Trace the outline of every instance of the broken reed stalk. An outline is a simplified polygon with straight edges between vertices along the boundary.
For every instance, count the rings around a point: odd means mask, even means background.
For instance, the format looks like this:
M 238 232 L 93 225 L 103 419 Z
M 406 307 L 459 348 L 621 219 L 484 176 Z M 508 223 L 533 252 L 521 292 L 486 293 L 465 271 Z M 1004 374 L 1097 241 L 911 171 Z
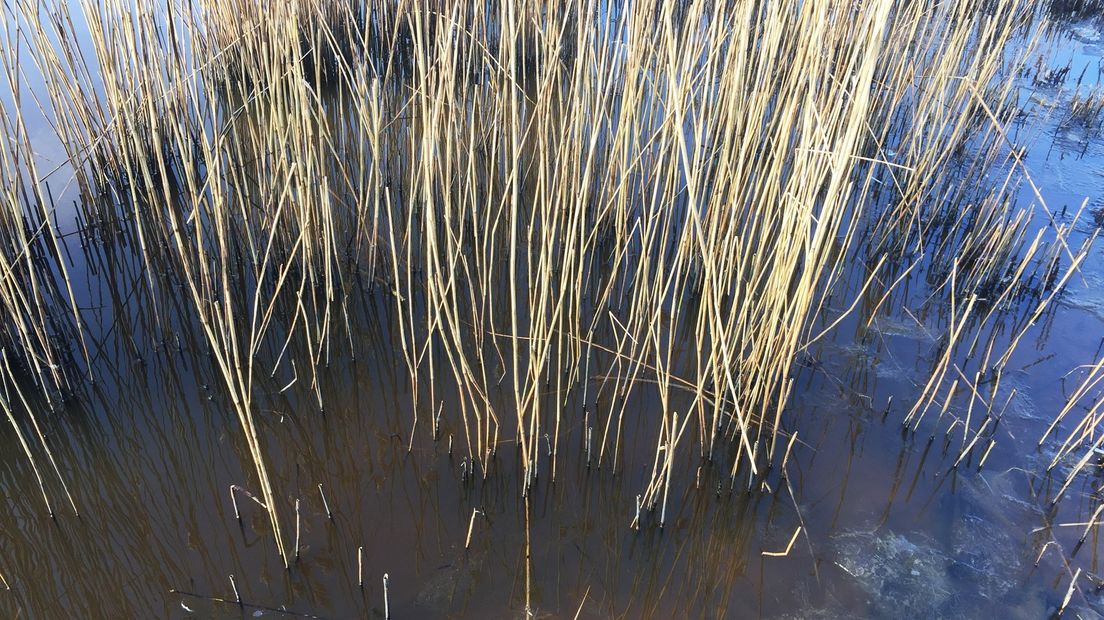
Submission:
M 382 578 L 383 586 L 384 612 L 385 620 L 390 620 L 388 587 L 389 577 L 387 573 L 385 573 Z
M 1071 600 L 1076 587 L 1077 581 L 1080 576 L 1082 569 L 1079 567 L 1071 578 L 1071 581 L 1068 589 L 1058 609 L 1057 613 L 1058 617 L 1062 615 Z
M 235 602 L 239 605 L 242 605 L 242 600 L 238 589 L 235 580 L 234 575 L 230 573 L 229 578 L 230 584 L 231 584 Z
M 783 551 L 777 552 L 762 551 L 761 555 L 765 557 L 784 557 L 788 556 L 797 540 L 802 530 L 800 525 L 794 532 Z
M 996 443 L 996 439 L 990 439 L 990 440 L 978 463 L 977 467 L 979 471 L 982 469 Z
M 230 485 L 229 490 L 230 495 L 234 512 L 235 518 L 240 524 L 242 522 L 240 511 L 237 503 L 235 491 L 236 487 L 235 485 Z
M 1099 525 L 1098 519 L 1102 512 L 1104 512 L 1104 504 L 1102 504 L 1097 507 L 1088 521 L 1085 529 L 1079 540 L 1080 543 L 1084 543 L 1087 539 L 1090 533 L 1095 526 Z
M 470 547 L 476 516 L 481 513 L 478 509 L 474 509 L 469 522 L 469 526 L 465 542 L 465 550 L 469 549 Z
M 328 501 L 323 489 L 323 485 L 319 482 L 318 488 L 321 498 L 327 517 L 331 521 L 333 521 L 333 515 L 330 508 Z
M 576 613 L 573 617 L 573 620 L 578 620 L 581 615 L 582 611 L 587 599 L 590 589 L 589 585 L 583 596 L 577 609 Z

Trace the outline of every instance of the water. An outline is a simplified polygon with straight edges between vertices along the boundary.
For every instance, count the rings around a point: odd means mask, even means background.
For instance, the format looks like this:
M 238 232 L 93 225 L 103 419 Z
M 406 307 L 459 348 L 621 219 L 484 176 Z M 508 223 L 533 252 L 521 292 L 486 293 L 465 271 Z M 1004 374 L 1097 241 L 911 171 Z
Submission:
M 619 468 L 586 466 L 585 421 L 576 416 L 562 433 L 558 475 L 554 484 L 545 470 L 526 501 L 522 496 L 518 450 L 507 440 L 483 473 L 463 456 L 459 408 L 445 401 L 439 440 L 423 435 L 408 449 L 412 396 L 386 296 L 369 288 L 350 305 L 360 355 L 325 366 L 318 378 L 327 403 L 324 415 L 311 405 L 314 395 L 305 377 L 264 379 L 260 421 L 287 532 L 296 532 L 300 556 L 288 571 L 277 556 L 266 513 L 249 495 L 253 472 L 236 418 L 204 347 L 184 324 L 172 327 L 176 337 L 150 342 L 143 312 L 118 313 L 109 293 L 139 287 L 144 273 L 132 264 L 111 286 L 89 278 L 78 294 L 107 329 L 95 363 L 114 380 L 91 386 L 42 421 L 81 516 L 68 509 L 57 481 L 47 481 L 58 519 L 46 518 L 28 461 L 16 448 L 0 452 L 0 570 L 11 589 L 0 593 L 0 615 L 7 617 L 383 617 L 385 573 L 388 609 L 393 617 L 523 617 L 527 502 L 536 617 L 986 617 L 1039 618 L 1056 611 L 1077 568 L 1083 572 L 1067 613 L 1096 618 L 1104 611 L 1090 575 L 1099 571 L 1096 530 L 1079 549 L 1077 541 L 1095 505 L 1096 478 L 1084 477 L 1055 508 L 1048 506 L 1056 483 L 1044 475 L 1057 444 L 1034 446 L 1075 383 L 1064 374 L 1097 358 L 1104 331 L 1104 265 L 1099 247 L 1011 359 L 1006 388 L 1018 390 L 994 435 L 996 445 L 980 471 L 977 452 L 953 468 L 965 438 L 930 413 L 914 432 L 902 430 L 901 420 L 928 376 L 949 323 L 944 309 L 923 306 L 931 291 L 918 273 L 865 328 L 864 312 L 850 318 L 806 353 L 782 427 L 798 433 L 785 479 L 776 470 L 749 489 L 732 484 L 726 467 L 690 458 L 677 460 L 664 528 L 652 513 L 634 530 L 635 500 L 649 479 L 656 440 L 649 395 L 632 395 Z M 1063 26 L 1047 64 L 1073 67 L 1062 85 L 1038 86 L 1022 78 L 1025 113 L 1013 139 L 1031 141 L 1024 162 L 1059 221 L 1067 221 L 1084 198 L 1103 207 L 1104 139 L 1090 129 L 1068 126 L 1063 117 L 1082 67 L 1088 65 L 1081 89 L 1097 84 L 1104 33 L 1099 22 L 1079 21 Z M 1087 211 L 1075 225 L 1070 244 L 1093 231 L 1094 215 Z M 582 411 L 584 403 L 575 395 L 565 408 Z M 849 280 L 856 292 L 863 276 L 858 268 Z M 965 416 L 959 398 L 950 414 Z M 491 396 L 508 401 L 508 387 Z M 16 446 L 6 426 L 3 441 Z

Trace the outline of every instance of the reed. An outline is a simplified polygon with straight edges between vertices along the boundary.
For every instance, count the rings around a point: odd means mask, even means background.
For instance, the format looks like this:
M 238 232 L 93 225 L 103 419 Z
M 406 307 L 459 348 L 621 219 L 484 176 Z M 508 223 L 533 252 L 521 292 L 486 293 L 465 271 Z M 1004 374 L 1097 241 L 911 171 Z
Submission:
M 229 579 L 232 589 L 234 596 L 234 602 L 240 606 L 243 605 L 241 597 L 237 587 L 235 579 L 233 574 L 229 574 Z
M 1027 1 L 938 3 L 818 0 L 797 6 L 749 1 L 638 3 L 306 0 L 261 5 L 252 1 L 17 0 L 4 5 L 6 23 L 18 24 L 26 54 L 0 54 L 15 112 L 0 119 L 0 176 L 5 180 L 0 225 L 13 234 L 0 251 L 0 311 L 7 319 L 6 342 L 51 390 L 74 380 L 61 360 L 92 372 L 79 311 L 24 122 L 19 75 L 37 71 L 47 84 L 41 98 L 81 198 L 80 217 L 133 241 L 155 325 L 177 311 L 202 335 L 237 423 L 279 556 L 289 565 L 283 525 L 288 508 L 297 511 L 294 556 L 299 556 L 299 501 L 277 486 L 260 406 L 265 378 L 309 391 L 319 414 L 328 406 L 318 374 L 334 359 L 361 354 L 347 306 L 367 288 L 385 295 L 415 405 L 406 416 L 411 451 L 419 433 L 436 442 L 446 423 L 469 478 L 486 472 L 500 444 L 517 442 L 525 500 L 542 474 L 556 481 L 562 436 L 582 419 L 586 465 L 619 472 L 626 426 L 653 423 L 657 452 L 638 500 L 638 512 L 658 509 L 661 528 L 680 459 L 725 460 L 732 487 L 788 460 L 796 434 L 778 443 L 799 356 L 878 291 L 870 321 L 915 266 L 924 268 L 953 318 L 930 377 L 904 421 L 916 426 L 929 409 L 968 396 L 959 460 L 988 437 L 1003 366 L 1025 332 L 1076 273 L 1090 246 L 1069 247 L 1067 226 L 1029 237 L 1030 215 L 1009 198 L 1023 163 L 1002 127 L 1013 116 L 1013 79 L 1025 58 L 1006 49 L 1032 16 Z M 1012 306 L 1044 287 L 1005 352 L 995 349 L 995 328 Z M 858 298 L 842 315 L 831 309 L 833 295 L 845 295 L 844 264 L 858 256 L 867 267 Z M 1020 165 L 976 194 L 970 182 L 1009 159 Z M 46 327 L 62 315 L 73 351 L 59 351 Z M 629 404 L 640 392 L 658 396 L 658 415 L 638 415 Z M 90 53 L 75 38 L 75 20 L 90 33 Z M 445 401 L 455 403 L 458 419 L 441 421 Z M 963 355 L 980 358 L 968 372 L 954 362 Z M 952 186 L 944 176 L 953 165 L 966 171 Z M 531 597 L 527 524 L 526 603 Z M 996 375 L 991 395 L 976 387 Z M 362 548 L 358 548 L 358 585 L 363 586 Z M 581 392 L 582 413 L 568 405 Z
M 300 536 L 301 532 L 300 513 L 300 503 L 297 498 L 295 501 L 295 526 L 294 551 L 294 559 L 297 563 L 300 558 Z
M 319 482 L 318 488 L 325 512 L 328 520 L 333 521 L 333 514 L 330 508 L 327 498 L 323 489 L 323 485 Z
M 389 596 L 388 591 L 389 577 L 387 573 L 385 573 L 382 578 L 383 586 L 384 614 L 385 620 L 390 620 Z
M 1047 471 L 1053 471 L 1059 464 L 1069 460 L 1074 461 L 1051 500 L 1055 504 L 1078 477 L 1094 459 L 1098 459 L 1104 442 L 1104 435 L 1101 431 L 1104 423 L 1104 393 L 1102 383 L 1104 379 L 1104 357 L 1094 363 L 1076 368 L 1066 375 L 1078 374 L 1083 376 L 1038 442 L 1041 447 L 1058 429 L 1061 423 L 1074 411 L 1081 410 L 1079 417 L 1062 440 L 1048 466 Z
M 478 509 L 473 509 L 473 511 L 470 519 L 464 546 L 465 550 L 469 549 L 471 544 L 472 536 L 474 531 L 474 527 L 477 515 L 481 514 Z
M 1081 568 L 1077 568 L 1076 573 L 1072 576 L 1070 584 L 1064 597 L 1057 611 L 1057 615 L 1060 616 L 1064 613 L 1077 587 L 1077 582 L 1082 570 Z

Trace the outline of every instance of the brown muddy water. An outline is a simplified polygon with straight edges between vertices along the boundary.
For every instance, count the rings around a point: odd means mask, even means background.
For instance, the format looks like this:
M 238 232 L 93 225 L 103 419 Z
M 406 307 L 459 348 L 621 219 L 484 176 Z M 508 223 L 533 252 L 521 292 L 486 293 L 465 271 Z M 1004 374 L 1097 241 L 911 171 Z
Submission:
M 1035 446 L 1075 382 L 1075 367 L 1098 360 L 1104 336 L 1104 260 L 1099 246 L 1054 306 L 1041 317 L 1008 365 L 1007 387 L 1017 392 L 989 439 L 996 442 L 979 470 L 980 450 L 955 467 L 964 437 L 929 418 L 912 431 L 901 420 L 929 375 L 949 324 L 946 307 L 924 303 L 932 294 L 927 277 L 918 271 L 871 316 L 875 298 L 803 355 L 782 427 L 801 430 L 786 471 L 733 485 L 727 468 L 688 458 L 677 462 L 663 528 L 654 512 L 632 527 L 653 464 L 658 403 L 647 394 L 633 393 L 618 467 L 588 465 L 588 412 L 611 406 L 595 370 L 588 393 L 571 392 L 555 482 L 543 471 L 527 500 L 521 497 L 517 451 L 506 440 L 484 473 L 463 455 L 459 409 L 447 400 L 434 415 L 441 422 L 439 437 L 419 436 L 408 450 L 412 397 L 387 295 L 364 285 L 349 299 L 355 358 L 332 358 L 320 375 L 323 412 L 305 381 L 279 376 L 262 385 L 260 420 L 287 527 L 298 539 L 298 556 L 288 571 L 276 554 L 265 511 L 255 502 L 248 451 L 204 344 L 185 326 L 175 326 L 176 337 L 151 342 L 146 315 L 126 302 L 145 276 L 139 262 L 81 253 L 80 222 L 62 223 L 74 264 L 84 266 L 76 294 L 104 331 L 95 335 L 97 370 L 110 379 L 80 387 L 42 422 L 80 515 L 67 509 L 59 484 L 47 480 L 58 516 L 46 517 L 30 465 L 6 426 L 0 456 L 0 616 L 7 618 L 286 617 L 353 618 L 524 617 L 527 501 L 535 618 L 719 617 L 820 618 L 1047 617 L 1061 606 L 1075 572 L 1083 575 L 1064 615 L 1084 618 L 1104 616 L 1104 595 L 1095 584 L 1101 546 L 1097 529 L 1077 543 L 1098 502 L 1099 477 L 1085 476 L 1052 508 L 1056 473 L 1045 474 L 1056 440 Z M 1023 75 L 1015 141 L 1030 145 L 1023 160 L 1061 222 L 1088 196 L 1091 207 L 1075 225 L 1070 243 L 1091 234 L 1104 203 L 1104 142 L 1099 127 L 1068 122 L 1070 100 L 1104 83 L 1102 21 L 1078 18 L 1044 43 L 1046 72 L 1072 67 L 1053 81 Z M 852 298 L 866 275 L 859 258 L 851 263 Z M 1024 308 L 1008 312 L 1008 325 L 1024 320 Z M 594 369 L 611 364 L 596 353 Z M 504 387 L 490 398 L 510 401 Z

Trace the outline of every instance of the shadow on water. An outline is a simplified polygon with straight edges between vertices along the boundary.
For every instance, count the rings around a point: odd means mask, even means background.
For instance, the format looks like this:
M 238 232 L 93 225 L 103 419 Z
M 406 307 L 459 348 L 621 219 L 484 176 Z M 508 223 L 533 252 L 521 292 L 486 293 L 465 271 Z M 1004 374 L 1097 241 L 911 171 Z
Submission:
M 1097 249 L 1056 305 L 1037 318 L 1030 313 L 1053 276 L 1043 268 L 1008 303 L 992 305 L 993 321 L 974 323 L 979 351 L 1036 321 L 1029 339 L 1009 360 L 1010 378 L 982 403 L 1006 402 L 985 433 L 970 434 L 969 415 L 983 415 L 971 394 L 943 392 L 930 415 L 904 424 L 908 407 L 942 358 L 956 317 L 940 282 L 986 250 L 944 258 L 962 225 L 954 199 L 930 223 L 930 251 L 915 274 L 907 264 L 886 265 L 880 283 L 902 278 L 900 288 L 864 291 L 859 308 L 800 357 L 792 398 L 781 423 L 792 454 L 787 466 L 753 476 L 732 474 L 736 453 L 676 461 L 663 513 L 636 504 L 654 469 L 659 397 L 647 389 L 618 395 L 607 387 L 620 371 L 614 355 L 596 350 L 584 391 L 547 381 L 539 398 L 573 412 L 556 440 L 540 442 L 544 467 L 526 499 L 517 441 L 502 440 L 490 460 L 473 459 L 466 445 L 465 409 L 454 399 L 430 396 L 458 393 L 439 353 L 436 385 L 410 384 L 388 283 L 365 277 L 343 282 L 345 341 L 320 351 L 302 334 L 277 333 L 259 356 L 263 369 L 254 388 L 257 418 L 297 557 L 288 571 L 277 555 L 259 490 L 251 488 L 251 457 L 207 342 L 186 307 L 177 267 L 153 249 L 154 274 L 127 219 L 128 209 L 186 209 L 181 205 L 132 205 L 122 178 L 94 209 L 78 208 L 64 241 L 73 263 L 85 268 L 74 293 L 87 321 L 94 381 L 70 381 L 53 407 L 28 393 L 80 515 L 56 506 L 57 519 L 45 519 L 31 464 L 17 449 L 0 451 L 0 572 L 10 590 L 0 590 L 0 610 L 8 617 L 384 617 L 467 617 L 524 616 L 526 541 L 531 538 L 536 617 L 915 617 L 1046 616 L 1062 606 L 1072 569 L 1096 574 L 1097 532 L 1079 549 L 1080 526 L 1100 503 L 1098 475 L 1073 488 L 1074 500 L 1050 507 L 1054 481 L 1045 475 L 1056 446 L 1034 447 L 1070 388 L 1050 379 L 1098 357 L 1104 322 L 1104 265 Z M 1037 74 L 1020 77 L 1022 113 L 1014 137 L 1034 145 L 1023 155 L 1059 221 L 1072 225 L 1070 240 L 1088 239 L 1100 223 L 1090 209 L 1071 221 L 1084 195 L 1103 209 L 1104 140 L 1084 101 L 1100 88 L 1099 60 L 1104 38 L 1087 2 L 1051 2 L 1051 11 L 1066 15 Z M 590 411 L 629 410 L 619 459 L 598 466 Z M 394 218 L 413 211 L 402 185 L 415 159 L 399 139 L 377 151 L 393 194 Z M 837 317 L 877 268 L 862 253 L 900 241 L 871 238 L 846 265 Z M 368 54 L 397 60 L 381 71 L 381 97 L 400 108 L 406 50 L 379 47 Z M 999 185 L 1007 162 L 979 174 L 966 156 L 947 186 L 975 176 Z M 346 253 L 352 265 L 387 260 L 371 250 L 373 239 L 354 237 Z M 1088 584 L 1079 589 L 1069 611 L 1104 614 L 1104 603 Z M 338 86 L 325 93 L 329 122 L 341 124 L 347 94 Z M 512 395 L 507 380 L 487 391 L 499 411 L 509 411 Z M 1040 221 L 999 223 L 1020 237 L 1054 224 Z M 337 56 L 324 56 L 311 66 L 322 91 Z M 1011 275 L 990 272 L 971 289 L 997 291 Z M 412 436 L 409 412 L 417 407 L 434 432 Z M 982 371 L 965 355 L 947 381 Z M 674 369 L 690 369 L 693 351 L 675 346 Z M 359 189 L 353 181 L 331 194 L 355 204 Z M 1030 190 L 1016 184 L 1003 197 L 1030 202 Z M 75 344 L 71 326 L 58 325 L 51 334 Z M 343 226 L 358 230 L 357 210 L 348 208 Z M 691 397 L 674 394 L 671 407 L 685 411 Z M 65 497 L 59 481 L 46 479 L 51 497 Z M 348 144 L 342 150 L 370 159 L 364 145 Z M 424 321 L 426 299 L 413 299 L 414 314 Z M 235 122 L 264 128 L 266 119 L 244 117 Z M 257 287 L 245 269 L 235 287 Z M 4 444 L 16 446 L 15 432 L 3 425 Z M 79 377 L 83 365 L 74 351 L 69 362 Z M 289 318 L 300 311 L 289 304 L 276 311 Z M 465 346 L 493 346 L 475 337 Z M 557 450 L 555 482 L 548 473 Z

